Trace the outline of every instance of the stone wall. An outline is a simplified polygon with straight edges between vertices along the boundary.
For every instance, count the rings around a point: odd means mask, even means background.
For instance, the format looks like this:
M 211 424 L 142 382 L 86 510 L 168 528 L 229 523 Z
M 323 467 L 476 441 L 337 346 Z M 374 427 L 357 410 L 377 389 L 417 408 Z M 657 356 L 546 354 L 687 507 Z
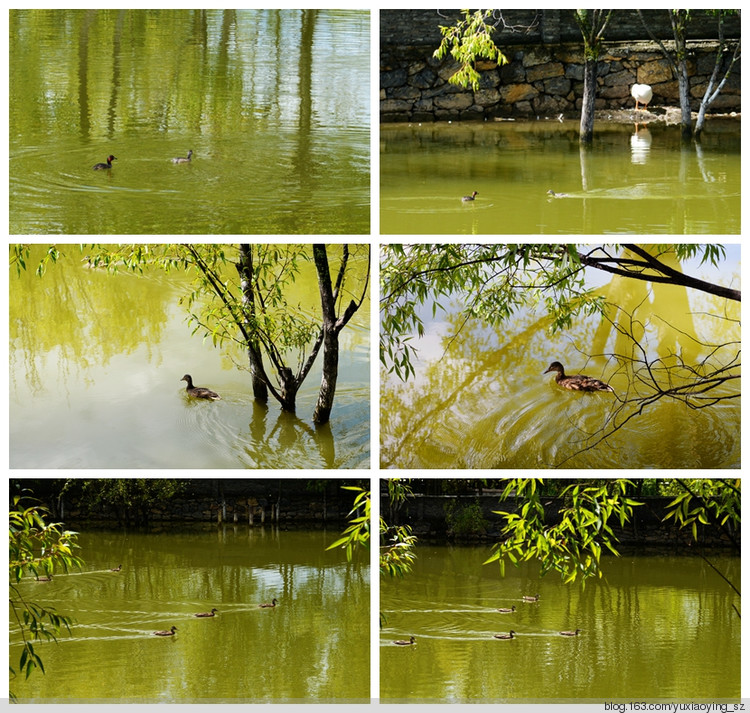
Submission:
M 499 42 L 509 62 L 501 66 L 487 61 L 476 63 L 481 76 L 479 91 L 465 90 L 447 82 L 459 66 L 450 56 L 438 61 L 431 54 L 441 41 L 438 26 L 451 20 L 439 16 L 436 11 L 383 11 L 381 15 L 380 116 L 382 122 L 420 122 L 450 120 L 484 120 L 494 118 L 557 118 L 561 114 L 567 118 L 580 116 L 583 88 L 583 48 L 575 27 L 563 26 L 559 11 L 543 11 L 544 16 L 552 14 L 530 39 L 529 34 L 515 34 Z M 601 110 L 631 109 L 635 106 L 629 90 L 634 83 L 650 84 L 654 95 L 648 109 L 659 111 L 662 107 L 679 106 L 677 81 L 659 48 L 651 41 L 612 42 L 628 27 L 632 33 L 636 24 L 618 16 L 618 22 L 607 35 L 606 50 L 598 63 L 596 109 Z M 717 43 L 707 40 L 690 42 L 690 92 L 693 109 L 697 109 L 714 66 Z M 741 111 L 740 67 L 738 62 L 721 94 L 712 105 L 711 112 L 727 113 Z M 406 28 L 411 24 L 413 31 L 406 42 Z

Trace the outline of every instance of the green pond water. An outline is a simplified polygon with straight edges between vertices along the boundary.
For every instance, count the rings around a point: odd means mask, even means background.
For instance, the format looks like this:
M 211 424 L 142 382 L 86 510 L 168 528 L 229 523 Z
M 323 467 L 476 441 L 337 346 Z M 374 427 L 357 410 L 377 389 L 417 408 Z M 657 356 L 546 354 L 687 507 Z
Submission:
M 518 122 L 383 124 L 380 130 L 380 227 L 383 234 L 507 235 L 512 234 L 740 234 L 741 224 L 740 121 L 712 123 L 699 146 L 681 147 L 678 127 L 597 124 L 594 144 L 589 151 L 580 151 L 576 122 Z M 478 191 L 475 201 L 462 203 L 461 197 Z M 548 191 L 566 195 L 552 199 Z
M 78 10 L 10 10 L 10 92 L 9 231 L 15 234 L 361 234 L 369 233 L 370 195 L 369 11 L 353 10 L 165 10 Z M 110 170 L 91 170 L 111 154 L 117 158 Z M 195 153 L 190 164 L 172 164 L 171 158 L 185 156 L 190 149 Z
M 330 425 L 317 429 L 311 421 L 321 381 L 321 354 L 298 394 L 296 415 L 283 412 L 272 398 L 265 406 L 253 400 L 249 374 L 235 365 L 247 365 L 247 357 L 238 350 L 215 348 L 187 323 L 187 308 L 178 301 L 190 291 L 190 278 L 180 272 L 147 271 L 141 276 L 124 272 L 112 274 L 82 266 L 78 246 L 66 246 L 65 255 L 40 278 L 33 273 L 42 251 L 33 251 L 29 269 L 18 276 L 13 266 L 10 272 L 10 465 L 14 468 L 357 468 L 369 467 L 370 433 L 369 301 L 364 304 L 341 333 L 337 387 Z M 288 296 L 290 305 L 318 305 L 320 298 L 314 266 L 306 263 Z M 352 245 L 348 286 L 356 292 L 366 273 L 366 253 Z M 222 396 L 220 402 L 188 399 L 182 375 L 191 373 L 196 385 L 212 388 Z M 329 247 L 330 270 L 335 270 L 341 249 Z
M 369 701 L 369 563 L 347 563 L 342 551 L 324 551 L 339 532 L 307 531 L 284 532 L 274 528 L 218 527 L 190 530 L 173 527 L 155 534 L 109 531 L 83 531 L 78 540 L 85 563 L 83 570 L 55 576 L 51 582 L 24 581 L 19 588 L 24 597 L 74 617 L 71 635 L 61 635 L 56 643 L 36 644 L 47 673 L 11 680 L 11 690 L 25 702 L 140 702 L 163 703 L 196 702 Z M 20 652 L 17 632 L 11 624 L 10 656 L 17 659 Z M 157 637 L 152 631 L 178 627 L 175 637 Z M 195 618 L 193 614 L 218 609 L 214 618 Z M 276 608 L 262 609 L 257 605 L 277 599 Z M 122 563 L 122 571 L 109 571 Z
M 589 581 L 586 586 L 564 585 L 554 573 L 540 579 L 535 566 L 507 567 L 504 579 L 495 565 L 481 565 L 491 552 L 489 547 L 419 545 L 413 573 L 403 578 L 381 580 L 381 609 L 386 622 L 380 634 L 381 702 L 421 703 L 586 702 L 659 700 L 713 700 L 740 697 L 741 621 L 732 607 L 740 601 L 727 585 L 701 558 L 675 555 L 627 555 L 603 558 L 605 580 Z M 723 574 L 739 585 L 740 558 L 715 554 L 708 556 Z M 415 646 L 396 646 L 393 640 L 416 638 Z M 496 640 L 493 634 L 517 632 L 513 640 Z M 582 630 L 577 637 L 560 636 L 560 630 Z M 525 603 L 522 597 L 540 595 L 537 603 Z M 496 610 L 516 606 L 516 612 L 504 614 Z
M 411 342 L 417 349 L 416 374 L 405 383 L 381 368 L 380 435 L 380 462 L 384 468 L 567 468 L 740 468 L 741 461 L 739 383 L 728 382 L 713 395 L 722 394 L 724 401 L 697 410 L 676 399 L 652 400 L 638 413 L 641 403 L 635 399 L 656 393 L 631 368 L 621 368 L 608 354 L 664 359 L 666 364 L 673 364 L 671 355 L 680 354 L 688 365 L 729 363 L 736 358 L 740 343 L 740 304 L 685 288 L 634 281 L 623 278 L 590 276 L 590 284 L 622 311 L 612 314 L 618 329 L 599 317 L 577 318 L 570 329 L 551 335 L 546 314 L 532 310 L 518 312 L 499 328 L 490 328 L 478 318 L 466 319 L 462 311 L 472 296 L 460 296 L 433 315 L 431 302 L 422 309 L 426 332 Z M 728 246 L 727 259 L 716 269 L 691 261 L 673 268 L 717 284 L 740 286 L 740 246 Z M 552 361 L 561 361 L 568 374 L 583 373 L 608 382 L 616 392 L 585 393 L 561 389 L 546 370 Z M 628 333 L 638 338 L 636 347 Z

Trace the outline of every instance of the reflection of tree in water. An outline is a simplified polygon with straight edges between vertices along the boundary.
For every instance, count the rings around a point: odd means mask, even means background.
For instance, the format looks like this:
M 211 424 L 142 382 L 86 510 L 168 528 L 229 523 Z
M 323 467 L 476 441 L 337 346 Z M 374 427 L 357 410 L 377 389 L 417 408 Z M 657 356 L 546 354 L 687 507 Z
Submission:
M 382 403 L 383 465 L 409 467 L 548 467 L 562 464 L 599 467 L 622 467 L 633 464 L 693 467 L 731 461 L 738 435 L 739 333 L 731 329 L 732 303 L 740 294 L 718 285 L 711 295 L 691 290 L 692 310 L 685 285 L 703 287 L 696 278 L 682 274 L 679 262 L 673 254 L 654 251 L 670 278 L 663 285 L 657 272 L 647 281 L 617 276 L 596 292 L 609 305 L 602 316 L 576 318 L 574 332 L 564 333 L 573 350 L 546 335 L 549 321 L 526 308 L 516 309 L 493 329 L 486 325 L 492 321 L 476 292 L 461 295 L 461 305 L 448 312 L 437 350 L 419 367 L 414 382 L 398 385 L 398 392 L 386 385 Z M 548 363 L 569 358 L 572 373 L 580 372 L 610 381 L 618 395 L 558 393 L 541 375 Z M 633 250 L 617 250 L 612 258 L 643 271 L 643 249 L 636 245 Z M 605 441 L 610 450 L 579 457 Z M 425 349 L 437 342 L 429 330 Z M 671 442 L 667 450 L 653 440 Z M 629 422 L 638 415 L 646 417 L 637 424 Z M 615 433 L 628 423 L 628 428 L 614 438 Z M 717 405 L 697 416 L 695 411 Z M 716 435 L 706 444 L 709 431 Z
M 47 365 L 56 361 L 59 383 L 71 383 L 71 370 L 75 367 L 84 383 L 92 383 L 88 371 L 93 367 L 106 366 L 112 359 L 125 354 L 131 354 L 144 345 L 158 342 L 167 324 L 168 311 L 174 300 L 170 289 L 165 289 L 165 279 L 148 279 L 125 273 L 118 274 L 114 279 L 103 270 L 87 269 L 73 258 L 58 259 L 55 269 L 46 271 L 42 279 L 30 271 L 11 276 L 10 303 L 10 365 L 12 374 L 23 375 L 32 391 L 38 393 L 45 389 L 43 374 L 48 374 Z M 42 248 L 32 248 L 31 265 L 45 252 Z

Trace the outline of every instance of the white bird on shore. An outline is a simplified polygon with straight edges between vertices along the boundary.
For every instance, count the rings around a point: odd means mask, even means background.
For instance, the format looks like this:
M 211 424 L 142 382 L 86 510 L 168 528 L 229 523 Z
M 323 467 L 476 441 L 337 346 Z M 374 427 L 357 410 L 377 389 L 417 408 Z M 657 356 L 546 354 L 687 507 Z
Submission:
M 653 95 L 651 87 L 646 84 L 634 84 L 631 89 L 631 94 L 636 103 L 635 110 L 639 109 L 639 103 L 643 104 L 644 109 L 648 105 Z

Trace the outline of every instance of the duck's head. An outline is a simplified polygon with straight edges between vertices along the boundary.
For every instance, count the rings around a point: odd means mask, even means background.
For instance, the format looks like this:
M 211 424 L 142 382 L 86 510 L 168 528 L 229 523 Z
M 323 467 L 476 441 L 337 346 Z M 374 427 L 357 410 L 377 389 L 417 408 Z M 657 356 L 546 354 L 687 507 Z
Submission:
M 557 361 L 553 361 L 544 373 L 547 373 L 555 371 L 561 374 L 565 373 L 564 372 L 564 368 L 562 364 Z
M 183 381 L 185 381 L 189 383 L 192 382 L 192 379 L 190 375 L 189 374 L 185 374 L 181 379 Z

